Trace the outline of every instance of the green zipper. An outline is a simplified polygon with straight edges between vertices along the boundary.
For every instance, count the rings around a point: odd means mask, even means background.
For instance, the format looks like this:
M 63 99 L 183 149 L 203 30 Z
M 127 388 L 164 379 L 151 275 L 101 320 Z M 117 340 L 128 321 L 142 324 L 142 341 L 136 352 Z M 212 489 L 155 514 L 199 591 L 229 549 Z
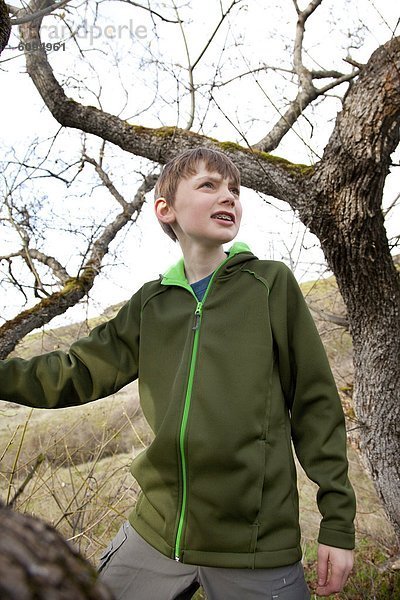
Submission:
M 193 328 L 195 332 L 194 337 L 190 366 L 188 383 L 186 393 L 183 413 L 180 430 L 179 442 L 182 474 L 182 498 L 180 514 L 175 545 L 175 560 L 180 561 L 180 546 L 186 509 L 187 499 L 187 484 L 186 461 L 184 445 L 191 398 L 198 345 L 199 330 L 202 308 L 202 302 L 198 302 L 195 313 L 195 323 Z
M 175 543 L 175 560 L 179 562 L 181 550 L 180 547 L 184 522 L 186 514 L 187 500 L 187 483 L 186 460 L 184 448 L 185 437 L 190 407 L 193 384 L 195 369 L 198 347 L 198 342 L 202 313 L 202 309 L 213 280 L 216 274 L 225 264 L 229 260 L 230 256 L 228 256 L 213 274 L 208 285 L 203 298 L 201 302 L 197 301 L 195 313 L 195 320 L 193 328 L 194 332 L 194 337 L 189 371 L 189 375 L 184 404 L 184 409 L 180 427 L 179 442 L 182 476 L 182 498 L 178 526 Z M 189 290 L 196 299 L 197 298 L 191 287 L 186 287 L 185 285 L 181 286 Z

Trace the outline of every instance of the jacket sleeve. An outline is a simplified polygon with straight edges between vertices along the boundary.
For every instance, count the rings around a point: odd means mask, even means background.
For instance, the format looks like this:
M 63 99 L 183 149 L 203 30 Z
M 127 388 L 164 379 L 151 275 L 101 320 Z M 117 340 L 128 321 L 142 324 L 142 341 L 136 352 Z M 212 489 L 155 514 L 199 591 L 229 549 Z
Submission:
M 297 282 L 289 269 L 282 264 L 270 291 L 270 303 L 272 315 L 272 328 L 277 349 L 281 382 L 290 413 L 292 439 L 297 456 L 308 477 L 318 485 L 317 502 L 322 517 L 318 542 L 335 547 L 350 549 L 354 548 L 354 536 L 355 496 L 347 475 L 348 467 L 346 452 L 346 434 L 343 410 L 334 380 L 322 342 Z
M 54 351 L 28 360 L 13 358 L 0 361 L 0 399 L 32 407 L 47 408 L 61 408 L 81 404 L 110 395 L 137 378 L 140 334 L 140 309 L 141 289 L 121 309 L 113 319 L 93 329 L 89 336 L 72 344 L 68 352 Z

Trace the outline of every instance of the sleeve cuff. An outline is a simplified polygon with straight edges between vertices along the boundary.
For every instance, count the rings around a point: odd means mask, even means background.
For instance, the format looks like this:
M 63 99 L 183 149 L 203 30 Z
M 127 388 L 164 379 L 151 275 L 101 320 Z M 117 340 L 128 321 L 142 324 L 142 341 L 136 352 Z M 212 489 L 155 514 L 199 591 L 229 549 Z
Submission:
M 321 527 L 318 538 L 318 542 L 325 545 L 340 548 L 352 550 L 355 546 L 355 536 L 354 532 L 352 533 L 329 529 Z

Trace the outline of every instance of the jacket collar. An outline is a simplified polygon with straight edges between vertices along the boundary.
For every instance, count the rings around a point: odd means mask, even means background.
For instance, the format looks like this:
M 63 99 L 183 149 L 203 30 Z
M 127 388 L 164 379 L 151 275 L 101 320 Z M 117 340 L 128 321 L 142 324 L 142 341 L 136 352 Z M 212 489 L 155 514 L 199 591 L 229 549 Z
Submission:
M 177 263 L 169 268 L 161 279 L 161 284 L 166 285 L 177 284 L 188 285 L 187 279 L 185 273 L 183 256 Z M 242 242 L 235 242 L 229 250 L 227 260 L 228 266 L 246 261 L 250 259 L 255 258 L 247 244 Z M 237 260 L 232 261 L 236 256 Z M 239 254 L 244 256 L 238 257 Z

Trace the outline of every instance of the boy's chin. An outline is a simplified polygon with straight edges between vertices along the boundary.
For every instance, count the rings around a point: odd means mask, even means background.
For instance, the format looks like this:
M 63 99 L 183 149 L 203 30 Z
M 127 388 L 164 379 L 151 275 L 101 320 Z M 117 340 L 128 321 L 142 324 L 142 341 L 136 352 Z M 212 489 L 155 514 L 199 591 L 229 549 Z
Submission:
M 195 243 L 200 244 L 206 247 L 210 247 L 221 246 L 227 243 L 231 242 L 236 238 L 238 231 L 232 232 L 227 231 L 225 232 L 220 232 L 219 234 L 200 236 L 187 236 Z
M 232 241 L 236 238 L 238 232 L 237 231 L 234 233 L 229 234 L 231 235 L 225 235 L 221 241 L 222 244 L 228 243 Z
M 233 241 L 236 236 L 237 235 L 222 235 L 220 236 L 213 236 L 212 238 L 208 238 L 204 240 L 205 245 L 213 246 L 217 245 L 221 246 L 230 242 Z
M 227 243 L 235 239 L 238 233 L 238 231 L 235 227 L 235 230 L 227 230 L 218 232 L 211 236 L 209 237 L 216 241 L 220 242 L 222 244 Z

